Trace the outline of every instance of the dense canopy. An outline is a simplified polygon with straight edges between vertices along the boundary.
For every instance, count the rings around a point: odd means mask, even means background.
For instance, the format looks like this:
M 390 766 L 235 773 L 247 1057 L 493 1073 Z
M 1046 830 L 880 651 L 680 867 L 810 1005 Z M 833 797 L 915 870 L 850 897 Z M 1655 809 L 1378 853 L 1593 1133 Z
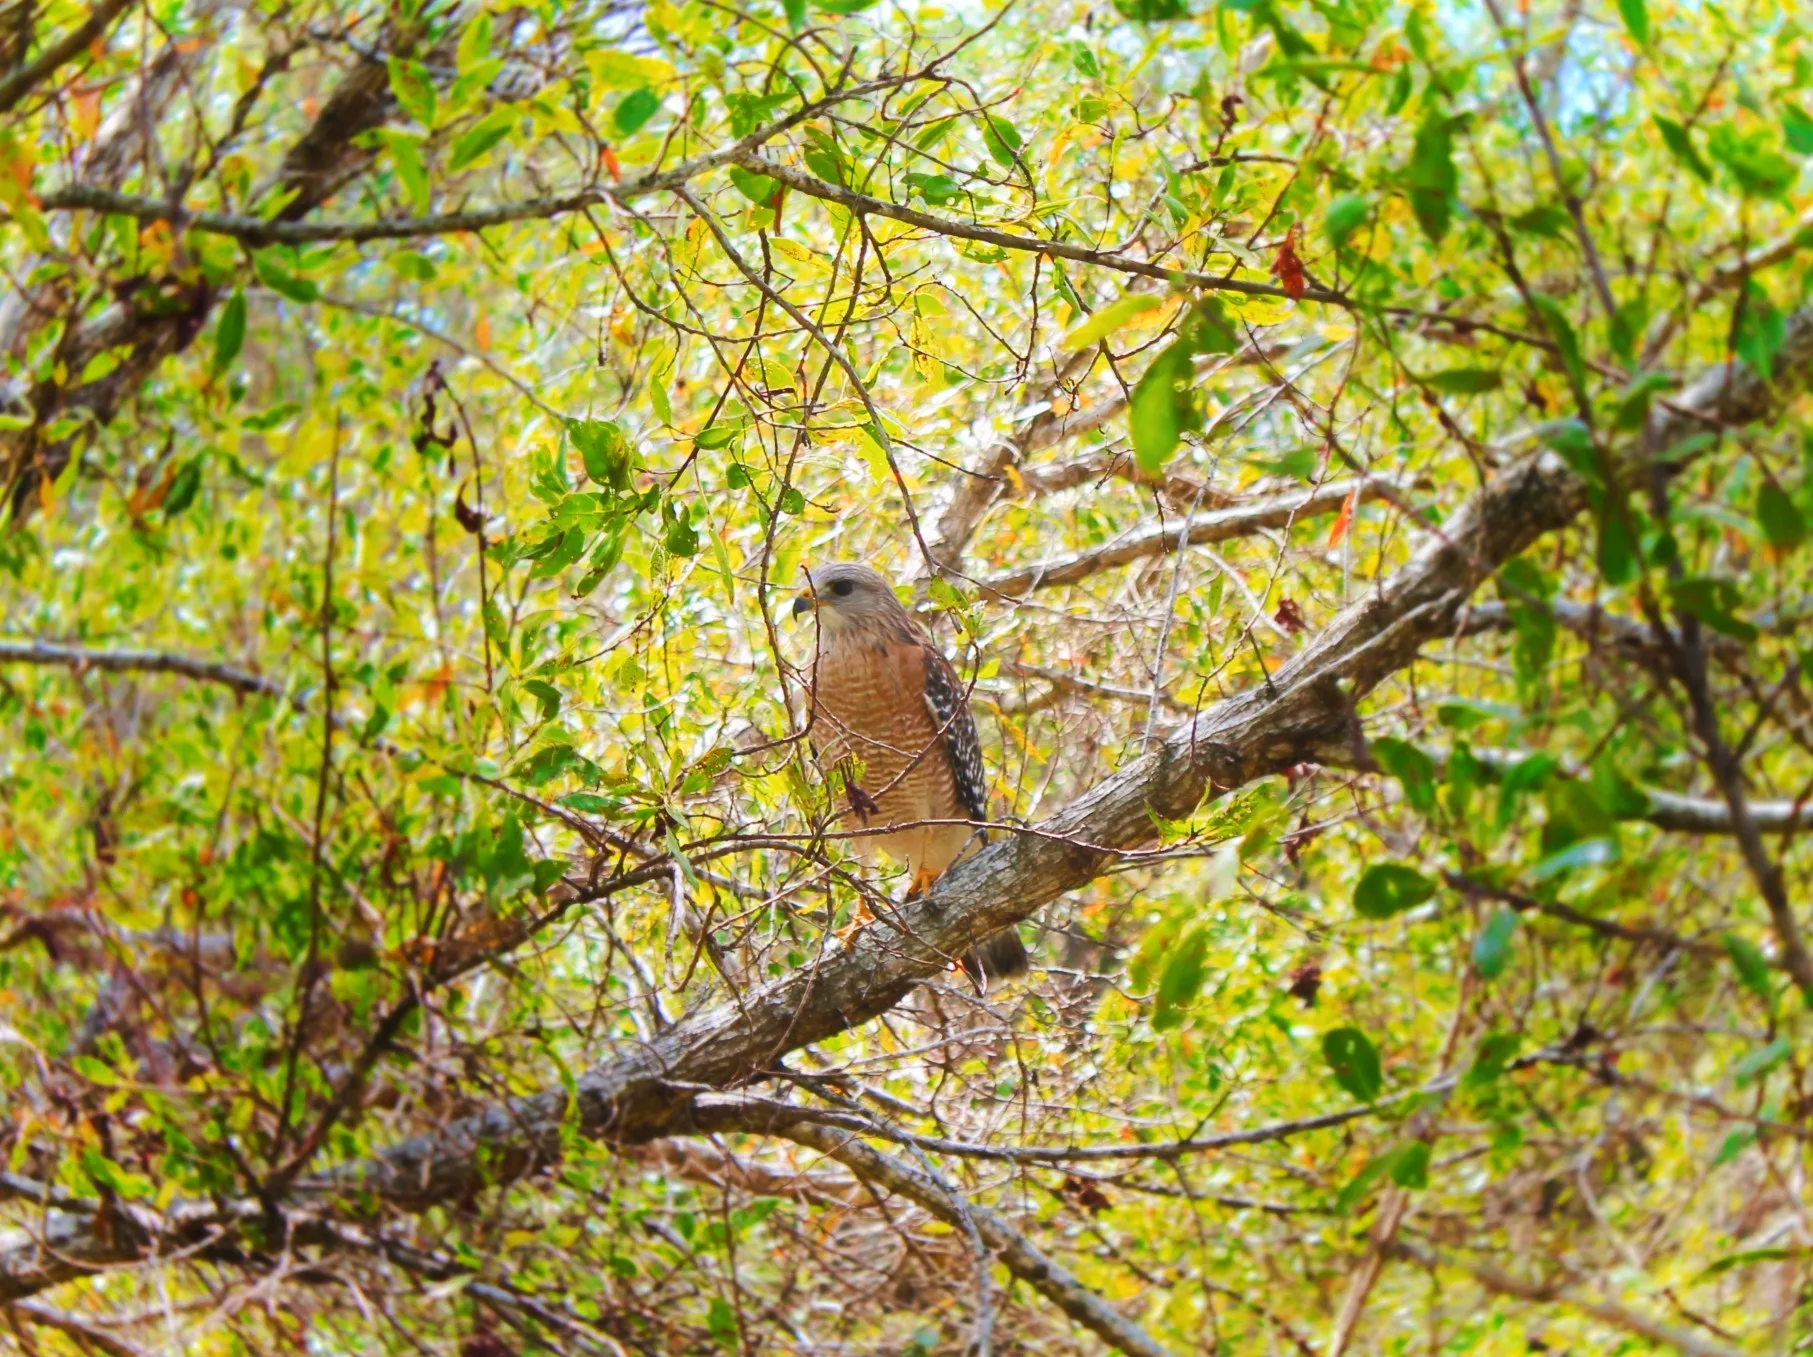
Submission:
M 1807 907 L 1813 803 L 1807 524 L 1813 513 L 1813 31 L 1768 0 L 1119 0 L 500 3 L 495 0 L 17 0 L 0 17 L 0 1329 L 29 1352 L 1468 1353 L 1799 1350 L 1813 1334 Z M 851 852 L 859 826 L 811 756 L 811 626 L 790 613 L 807 567 L 844 559 L 876 566 L 950 656 L 980 725 L 991 809 L 980 848 L 919 897 Z M 1032 973 L 979 988 L 951 959 L 1017 923 Z

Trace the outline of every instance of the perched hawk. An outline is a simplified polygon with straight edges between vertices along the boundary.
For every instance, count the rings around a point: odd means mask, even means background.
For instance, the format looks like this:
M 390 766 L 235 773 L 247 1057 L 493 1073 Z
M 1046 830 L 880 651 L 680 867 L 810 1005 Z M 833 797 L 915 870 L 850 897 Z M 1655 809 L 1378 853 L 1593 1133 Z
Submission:
M 908 866 L 914 895 L 922 892 L 980 838 L 980 831 L 963 821 L 987 820 L 986 781 L 977 733 L 963 687 L 950 664 L 908 614 L 883 576 L 861 564 L 839 563 L 808 570 L 809 588 L 793 603 L 795 616 L 816 610 L 818 639 L 811 672 L 813 704 L 809 733 L 825 776 L 845 777 L 849 806 L 867 827 L 896 829 L 857 838 L 853 846 L 868 861 L 880 850 Z M 960 960 L 965 970 L 979 982 L 1025 971 L 1028 958 L 1016 931 L 1009 928 Z

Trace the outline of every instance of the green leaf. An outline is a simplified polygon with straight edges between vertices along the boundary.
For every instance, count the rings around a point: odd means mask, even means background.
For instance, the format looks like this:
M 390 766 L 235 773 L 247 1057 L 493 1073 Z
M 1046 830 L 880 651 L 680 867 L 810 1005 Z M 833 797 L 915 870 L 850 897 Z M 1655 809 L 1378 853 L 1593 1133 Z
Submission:
M 237 289 L 223 306 L 220 319 L 217 325 L 211 367 L 214 376 L 219 377 L 237 358 L 242 350 L 246 332 L 247 306 L 243 290 Z
M 1372 741 L 1373 753 L 1381 768 L 1403 784 L 1407 800 L 1417 811 L 1428 812 L 1434 808 L 1436 791 L 1436 765 L 1429 755 L 1413 744 L 1389 737 L 1381 737 Z
M 1313 446 L 1304 446 L 1292 450 L 1277 458 L 1248 457 L 1244 459 L 1252 466 L 1269 474 L 1307 481 L 1314 481 L 1322 461 L 1320 450 Z
M 571 527 L 563 535 L 555 548 L 535 562 L 530 575 L 531 579 L 547 578 L 558 574 L 576 561 L 583 552 L 585 541 L 584 530 L 578 527 Z
M 1621 395 L 1614 414 L 1614 426 L 1622 431 L 1632 432 L 1642 427 L 1657 391 L 1668 388 L 1673 383 L 1667 375 L 1659 373 L 1647 373 L 1633 380 Z
M 833 134 L 810 124 L 802 129 L 808 143 L 803 153 L 803 159 L 807 169 L 821 178 L 838 185 L 849 186 L 850 178 L 842 149 Z
M 1545 445 L 1560 454 L 1572 469 L 1590 480 L 1597 482 L 1600 478 L 1599 461 L 1589 429 L 1578 419 L 1569 418 L 1549 422 L 1539 427 L 1538 431 Z
M 552 719 L 559 714 L 562 698 L 560 692 L 551 683 L 541 679 L 529 679 L 522 683 L 523 689 L 538 700 L 540 719 L 544 721 Z
M 1386 116 L 1394 118 L 1405 106 L 1414 90 L 1414 81 L 1410 63 L 1405 62 L 1399 66 L 1394 76 L 1386 104 Z M 1414 20 L 1417 16 L 1417 12 L 1413 10 L 1409 15 Z
M 510 135 L 515 128 L 521 115 L 514 106 L 506 106 L 495 110 L 458 137 L 453 145 L 450 169 L 456 172 L 473 163 Z
M 1786 317 L 1775 307 L 1760 287 L 1752 283 L 1744 300 L 1732 348 L 1758 375 L 1773 375 L 1775 358 L 1786 342 Z
M 1619 11 L 1628 30 L 1639 46 L 1645 47 L 1649 46 L 1649 19 L 1645 0 L 1618 0 Z
M 511 776 L 531 787 L 542 786 L 564 772 L 586 762 L 571 745 L 557 743 L 548 745 L 537 751 L 511 769 Z
M 567 429 L 575 447 L 579 451 L 588 476 L 595 483 L 618 490 L 628 489 L 630 460 L 627 441 L 620 426 L 612 420 L 568 420 Z
M 796 487 L 789 486 L 783 491 L 777 504 L 781 512 L 796 516 L 805 512 L 806 502 L 802 491 Z
M 770 206 L 780 189 L 779 183 L 771 177 L 732 166 L 728 168 L 728 176 L 741 195 L 757 205 Z
M 1540 859 L 1529 870 L 1530 878 L 1540 883 L 1580 868 L 1604 865 L 1618 858 L 1618 848 L 1615 840 L 1603 837 L 1591 837 L 1578 840 Z
M 783 7 L 787 18 L 790 31 L 797 34 L 806 27 L 807 17 L 805 0 L 782 0 Z
M 1784 138 L 1790 149 L 1803 156 L 1813 156 L 1813 118 L 1794 105 L 1787 105 L 1784 109 L 1782 119 Z
M 1163 350 L 1150 364 L 1133 392 L 1129 409 L 1129 426 L 1137 463 L 1147 473 L 1156 474 L 1168 463 L 1186 429 L 1193 429 L 1198 423 L 1192 390 L 1192 352 L 1188 343 L 1180 339 Z
M 668 520 L 663 539 L 666 548 L 673 556 L 690 557 L 697 552 L 699 544 L 697 531 L 684 515 L 674 514 Z
M 1520 1044 L 1516 1035 L 1495 1033 L 1483 1038 L 1476 1053 L 1475 1058 L 1463 1082 L 1467 1087 L 1475 1089 L 1486 1086 L 1501 1077 L 1517 1054 Z
M 264 284 L 289 299 L 304 304 L 314 303 L 320 297 L 319 287 L 311 280 L 296 276 L 271 250 L 256 252 L 253 260 L 255 272 Z
M 436 116 L 436 97 L 432 81 L 426 70 L 420 63 L 393 56 L 386 59 L 390 87 L 399 106 L 424 128 L 433 128 Z
M 1432 105 L 1415 134 L 1408 179 L 1412 208 L 1420 226 L 1431 240 L 1440 242 L 1450 226 L 1454 196 L 1458 183 L 1453 161 L 1451 122 L 1447 114 Z
M 382 134 L 398 178 L 409 198 L 412 211 L 419 215 L 425 215 L 430 209 L 432 201 L 432 190 L 422 151 L 422 143 L 418 138 L 394 129 L 382 129 Z
M 1694 617 L 1710 629 L 1746 643 L 1756 639 L 1757 628 L 1733 615 L 1739 603 L 1738 591 L 1732 581 L 1706 576 L 1696 576 L 1669 580 L 1668 585 L 1669 594 L 1676 608 Z
M 375 703 L 360 733 L 360 737 L 363 742 L 368 743 L 377 738 L 387 726 L 392 714 L 389 708 L 381 703 Z
M 1786 196 L 1799 177 L 1799 167 L 1768 145 L 1760 133 L 1741 134 L 1732 124 L 1722 123 L 1713 127 L 1708 135 L 1708 147 L 1713 159 L 1720 163 L 1743 194 L 1753 197 L 1777 199 Z
M 1345 1215 L 1364 1198 L 1371 1187 L 1395 1168 L 1403 1151 L 1395 1149 L 1371 1159 L 1342 1190 L 1335 1201 L 1334 1210 L 1338 1215 Z
M 1640 556 L 1628 516 L 1632 512 L 1621 494 L 1606 495 L 1597 519 L 1598 531 L 1596 560 L 1602 577 L 1613 586 L 1623 586 L 1633 581 L 1640 572 Z
M 1533 292 L 1531 301 L 1557 346 L 1564 369 L 1577 398 L 1584 404 L 1586 396 L 1586 372 L 1577 335 L 1561 307 L 1555 300 L 1543 294 Z
M 1498 389 L 1503 383 L 1503 374 L 1498 369 L 1454 368 L 1435 373 L 1423 379 L 1431 386 L 1438 390 L 1452 394 L 1463 395 L 1483 394 Z
M 1189 13 L 1185 0 L 1114 0 L 1114 8 L 1124 17 L 1134 22 L 1147 23 L 1167 22 L 1187 18 Z
M 462 74 L 469 71 L 488 56 L 492 43 L 492 20 L 489 13 L 481 11 L 475 19 L 464 29 L 456 48 L 456 67 Z
M 1369 1103 L 1377 1100 L 1383 1087 L 1382 1067 L 1377 1050 L 1360 1029 L 1349 1026 L 1332 1030 L 1325 1034 L 1322 1041 L 1324 1057 L 1337 1083 L 1360 1102 Z
M 105 1087 L 117 1086 L 121 1081 L 119 1074 L 104 1061 L 88 1054 L 77 1054 L 70 1062 L 75 1071 L 90 1082 Z
M 1806 1257 L 1808 1252 L 1805 1248 L 1785 1247 L 1776 1246 L 1746 1250 L 1726 1255 L 1716 1260 L 1702 1271 L 1696 1279 L 1715 1277 L 1733 1269 L 1758 1263 L 1787 1261 Z M 1747 1133 L 1746 1145 L 1754 1140 L 1754 1133 Z
M 1723 935 L 1724 947 L 1744 986 L 1767 1003 L 1773 1003 L 1774 991 L 1766 958 L 1757 946 L 1739 934 L 1728 932 Z
M 1780 1037 L 1738 1061 L 1732 1068 L 1732 1076 L 1736 1084 L 1741 1087 L 1760 1080 L 1787 1060 L 1793 1051 L 1793 1043 L 1788 1037 Z
M 963 192 L 955 180 L 945 174 L 929 174 L 921 172 L 910 172 L 903 177 L 910 191 L 917 191 L 928 204 L 936 206 L 947 205 Z
M 1801 545 L 1807 537 L 1807 523 L 1800 509 L 1780 484 L 1771 477 L 1764 480 L 1759 487 L 1756 502 L 1756 517 L 1769 543 L 1780 550 L 1787 550 Z
M 1198 995 L 1206 973 L 1204 964 L 1209 940 L 1206 931 L 1199 927 L 1191 930 L 1171 952 L 1159 979 L 1156 1006 L 1151 1025 L 1159 1031 L 1181 1025 L 1183 1018 L 1181 1010 Z
M 1666 147 L 1697 177 L 1704 182 L 1711 182 L 1712 170 L 1695 147 L 1689 129 L 1679 122 L 1658 115 L 1653 118 Z
M 583 814 L 615 814 L 623 808 L 621 802 L 590 792 L 581 791 L 566 794 L 556 799 L 556 804 Z
M 432 282 L 438 274 L 432 261 L 419 252 L 407 250 L 399 250 L 390 257 L 390 264 L 400 277 L 421 282 Z
M 1755 1142 L 1755 1132 L 1750 1130 L 1731 1131 L 1724 1139 L 1718 1152 L 1714 1158 L 1711 1166 L 1716 1169 L 1735 1160 L 1748 1147 Z
M 1156 309 L 1163 303 L 1159 295 L 1147 293 L 1129 293 L 1101 308 L 1062 338 L 1060 346 L 1066 349 L 1080 349 L 1096 343 L 1146 313 Z
M 744 428 L 740 421 L 711 425 L 694 436 L 694 444 L 700 449 L 713 450 L 729 447 L 741 440 Z
M 198 493 L 201 483 L 201 469 L 199 457 L 185 462 L 175 475 L 163 502 L 162 511 L 166 519 L 179 515 L 192 505 Z
M 1350 237 L 1370 217 L 1374 204 L 1370 197 L 1360 194 L 1346 194 L 1334 199 L 1327 208 L 1324 218 L 1324 228 L 1328 241 L 1337 249 L 1345 246 Z
M 713 1296 L 707 1311 L 706 1327 L 720 1350 L 740 1348 L 739 1329 L 734 1310 L 722 1296 Z
M 1503 972 L 1511 956 L 1511 944 L 1519 921 L 1516 912 L 1507 908 L 1502 908 L 1493 914 L 1476 939 L 1473 948 L 1473 965 L 1481 977 L 1490 980 L 1498 978 Z
M 1196 354 L 1228 354 L 1236 352 L 1240 346 L 1240 338 L 1235 323 L 1231 321 L 1221 304 L 1213 298 L 1203 298 L 1194 304 L 1184 318 L 1178 330 L 1180 338 Z
M 1636 348 L 1638 339 L 1642 337 L 1649 315 L 1648 305 L 1643 297 L 1629 298 L 1618 304 L 1608 322 L 1608 337 L 1614 353 L 1626 367 L 1636 368 L 1639 364 Z
M 1565 209 L 1553 204 L 1546 204 L 1510 217 L 1507 223 L 1515 233 L 1538 235 L 1553 239 L 1562 239 L 1571 232 L 1571 218 Z
M 1016 128 L 1006 119 L 994 114 L 986 114 L 982 130 L 984 143 L 991 157 L 1002 169 L 1012 169 L 1017 162 L 1017 155 L 1023 144 L 1023 138 Z
M 1367 919 L 1386 920 L 1428 901 L 1435 893 L 1435 884 L 1412 868 L 1394 863 L 1381 863 L 1369 867 L 1361 877 L 1354 891 L 1353 902 L 1356 913 Z
M 654 89 L 646 86 L 627 95 L 617 103 L 612 116 L 614 124 L 620 133 L 626 136 L 632 135 L 649 122 L 660 108 L 660 98 Z
M 1407 1189 L 1425 1189 L 1428 1185 L 1428 1174 L 1431 1151 L 1428 1142 L 1416 1141 L 1404 1147 L 1396 1156 L 1390 1172 L 1393 1182 Z

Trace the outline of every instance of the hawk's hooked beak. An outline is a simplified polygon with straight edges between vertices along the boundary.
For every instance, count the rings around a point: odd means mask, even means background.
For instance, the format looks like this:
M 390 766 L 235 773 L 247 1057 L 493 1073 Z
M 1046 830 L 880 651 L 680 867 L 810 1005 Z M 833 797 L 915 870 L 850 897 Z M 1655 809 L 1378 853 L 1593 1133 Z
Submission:
M 818 605 L 817 599 L 811 592 L 807 591 L 797 595 L 792 604 L 792 615 L 796 618 L 805 613 L 814 610 Z

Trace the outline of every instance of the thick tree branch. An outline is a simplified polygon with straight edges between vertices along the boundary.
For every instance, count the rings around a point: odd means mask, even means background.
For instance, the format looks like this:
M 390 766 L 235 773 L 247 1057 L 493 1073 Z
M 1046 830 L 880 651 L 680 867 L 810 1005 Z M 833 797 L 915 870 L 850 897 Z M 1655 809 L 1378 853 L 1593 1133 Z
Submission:
M 0 113 L 9 112 L 41 82 L 58 68 L 83 52 L 132 4 L 134 0 L 101 0 L 83 22 L 44 48 L 39 55 L 0 81 Z

